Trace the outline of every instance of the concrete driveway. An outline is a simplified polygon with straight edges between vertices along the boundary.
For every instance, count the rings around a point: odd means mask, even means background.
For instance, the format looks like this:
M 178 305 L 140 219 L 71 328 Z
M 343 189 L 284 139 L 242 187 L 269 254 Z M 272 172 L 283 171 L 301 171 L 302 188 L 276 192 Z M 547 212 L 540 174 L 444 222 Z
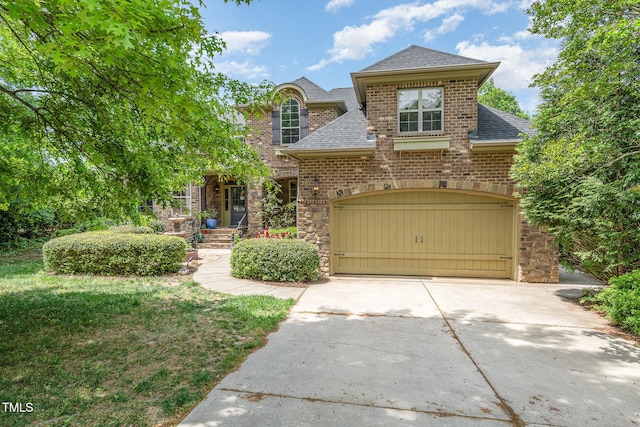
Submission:
M 288 319 L 269 337 L 267 345 L 250 356 L 239 369 L 226 377 L 179 425 L 187 427 L 204 426 L 503 426 L 508 425 L 557 426 L 640 426 L 640 346 L 606 332 L 608 323 L 595 314 L 584 310 L 562 297 L 582 292 L 583 284 L 542 285 L 520 284 L 509 281 L 453 280 L 406 278 L 340 277 L 304 290 Z

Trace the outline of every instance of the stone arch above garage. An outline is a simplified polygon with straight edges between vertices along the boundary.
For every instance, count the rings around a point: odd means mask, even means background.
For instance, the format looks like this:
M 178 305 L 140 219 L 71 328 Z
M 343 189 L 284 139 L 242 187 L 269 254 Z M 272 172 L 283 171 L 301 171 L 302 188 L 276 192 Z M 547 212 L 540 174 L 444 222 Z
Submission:
M 340 188 L 329 192 L 328 197 L 330 201 L 341 198 L 383 191 L 398 190 L 433 189 L 455 190 L 471 192 L 484 193 L 497 197 L 508 199 L 515 199 L 513 186 L 483 182 L 450 180 L 390 180 L 386 182 L 372 182 L 360 184 L 353 186 Z

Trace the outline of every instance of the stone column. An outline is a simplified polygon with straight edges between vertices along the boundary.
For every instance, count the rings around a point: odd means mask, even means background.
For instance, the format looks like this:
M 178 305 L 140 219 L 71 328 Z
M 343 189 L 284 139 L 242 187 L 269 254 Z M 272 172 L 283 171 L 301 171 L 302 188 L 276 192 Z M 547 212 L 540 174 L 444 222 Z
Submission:
M 524 282 L 541 283 L 559 283 L 559 267 L 558 248 L 553 237 L 537 226 L 529 224 L 527 220 L 520 214 L 520 234 L 518 252 L 519 252 L 518 281 Z
M 330 206 L 328 200 L 315 200 L 299 199 L 298 204 L 298 237 L 314 244 L 317 246 L 320 258 L 320 267 L 321 271 L 325 276 L 329 274 L 330 270 Z

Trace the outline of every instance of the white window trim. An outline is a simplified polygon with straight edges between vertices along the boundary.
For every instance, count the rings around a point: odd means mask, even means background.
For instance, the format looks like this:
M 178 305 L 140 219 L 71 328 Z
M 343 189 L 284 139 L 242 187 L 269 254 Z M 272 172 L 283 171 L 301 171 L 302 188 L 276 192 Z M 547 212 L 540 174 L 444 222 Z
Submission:
M 283 109 L 281 104 L 280 117 L 280 138 L 281 144 L 286 145 L 294 144 L 300 140 L 301 126 L 300 128 L 301 112 L 300 102 L 295 98 L 288 98 L 284 103 L 289 103 L 293 100 L 297 106 L 298 123 L 298 127 L 293 127 L 289 126 L 285 127 L 284 124 Z M 298 129 L 298 140 L 291 142 L 285 142 L 285 138 L 284 131 L 286 130 L 290 130 L 293 129 Z
M 185 195 L 176 195 L 177 192 L 174 192 L 173 197 L 175 199 L 183 202 L 185 207 L 177 208 L 172 208 L 172 215 L 189 215 L 191 212 L 191 205 L 192 201 L 191 192 L 191 183 L 188 183 L 185 188 L 185 189 L 181 191 Z
M 444 121 L 445 113 L 445 91 L 444 87 L 421 87 L 419 88 L 407 88 L 398 90 L 397 103 L 396 101 L 397 119 L 397 131 L 399 135 L 433 134 L 443 134 L 445 131 Z M 422 90 L 433 90 L 438 88 L 441 92 L 441 107 L 438 109 L 422 109 Z M 400 110 L 399 103 L 400 93 L 407 91 L 419 91 L 418 104 L 418 110 Z M 422 130 L 423 122 L 423 112 L 430 112 L 433 111 L 440 111 L 441 115 L 441 130 L 428 130 L 426 131 Z M 418 112 L 418 131 L 400 131 L 400 113 Z

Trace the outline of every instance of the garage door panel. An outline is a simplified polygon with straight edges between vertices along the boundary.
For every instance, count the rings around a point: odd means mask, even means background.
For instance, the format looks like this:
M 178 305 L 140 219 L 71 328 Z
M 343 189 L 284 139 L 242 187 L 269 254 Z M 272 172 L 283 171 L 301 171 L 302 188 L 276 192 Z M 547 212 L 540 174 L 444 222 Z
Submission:
M 514 203 L 487 196 L 443 191 L 418 191 L 381 194 L 350 199 L 332 206 L 332 271 L 336 273 L 435 275 L 481 277 L 510 277 L 512 267 Z

